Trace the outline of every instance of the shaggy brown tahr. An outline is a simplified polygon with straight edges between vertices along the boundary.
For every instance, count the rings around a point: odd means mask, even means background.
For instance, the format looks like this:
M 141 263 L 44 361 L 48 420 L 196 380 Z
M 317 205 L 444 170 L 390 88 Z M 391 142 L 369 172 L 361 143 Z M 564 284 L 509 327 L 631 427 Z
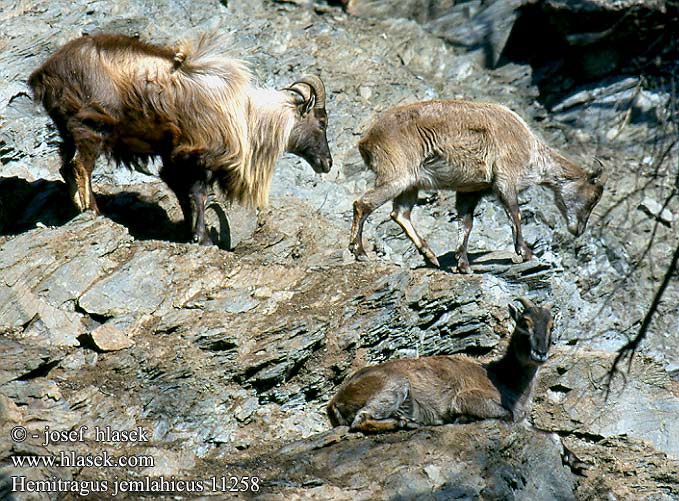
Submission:
M 392 217 L 402 228 L 431 266 L 440 266 L 436 255 L 416 230 L 411 220 L 411 210 L 416 202 L 419 189 L 456 189 L 456 208 L 461 221 L 457 265 L 460 272 L 471 273 L 467 252 L 468 239 L 472 228 L 474 210 L 481 197 L 492 192 L 499 198 L 511 221 L 516 252 L 525 259 L 531 259 L 532 253 L 522 236 L 517 194 L 521 190 L 535 184 L 545 185 L 554 192 L 556 205 L 566 220 L 569 231 L 577 236 L 584 232 L 590 213 L 602 195 L 603 187 L 599 180 L 600 170 L 588 175 L 584 169 L 544 143 L 516 113 L 501 105 L 454 100 L 433 100 L 395 107 L 379 115 L 367 129 L 357 145 L 365 163 L 376 175 L 375 188 L 368 190 L 354 205 L 354 215 L 349 248 L 359 258 L 366 257 L 362 236 L 365 219 L 377 208 L 393 198 Z
M 158 156 L 162 161 L 160 176 L 176 194 L 194 240 L 202 244 L 211 243 L 203 224 L 208 185 L 216 182 L 229 199 L 253 206 L 266 205 L 276 159 L 285 151 L 300 155 L 318 172 L 328 172 L 333 164 L 326 137 L 325 87 L 319 77 L 305 76 L 282 91 L 257 87 L 245 63 L 227 56 L 228 41 L 216 33 L 208 33 L 171 47 L 156 46 L 131 37 L 107 34 L 80 37 L 64 45 L 29 77 L 36 101 L 41 102 L 55 124 L 61 137 L 62 173 L 77 209 L 99 212 L 91 187 L 91 175 L 97 158 L 104 152 L 121 164 L 143 170 L 149 158 Z

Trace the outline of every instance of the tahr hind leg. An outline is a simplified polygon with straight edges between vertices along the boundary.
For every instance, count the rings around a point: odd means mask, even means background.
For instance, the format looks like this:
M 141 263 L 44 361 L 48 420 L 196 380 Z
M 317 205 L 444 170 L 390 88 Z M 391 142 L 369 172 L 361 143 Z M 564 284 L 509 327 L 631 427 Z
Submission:
M 409 408 L 410 390 L 410 384 L 408 378 L 398 378 L 388 382 L 381 390 L 370 397 L 363 408 L 358 411 L 351 424 L 350 429 L 356 431 L 371 433 L 383 431 L 389 431 L 407 427 L 411 420 L 401 416 L 399 412 L 404 408 Z
M 511 222 L 514 244 L 516 253 L 526 261 L 532 259 L 533 253 L 524 240 L 522 235 L 521 224 L 521 219 L 518 202 L 517 194 L 515 189 L 507 188 L 495 191 L 502 204 Z
M 163 166 L 160 172 L 160 177 L 176 195 L 182 211 L 187 229 L 192 242 L 202 245 L 211 245 L 212 242 L 207 233 L 205 226 L 205 207 L 207 200 L 207 183 L 205 170 L 195 163 L 196 157 L 184 155 L 179 163 L 176 158 L 163 158 Z
M 456 251 L 458 272 L 468 274 L 473 273 L 468 260 L 468 241 L 473 225 L 474 210 L 485 192 L 457 192 L 456 197 L 456 208 L 461 224 L 459 234 L 459 245 Z

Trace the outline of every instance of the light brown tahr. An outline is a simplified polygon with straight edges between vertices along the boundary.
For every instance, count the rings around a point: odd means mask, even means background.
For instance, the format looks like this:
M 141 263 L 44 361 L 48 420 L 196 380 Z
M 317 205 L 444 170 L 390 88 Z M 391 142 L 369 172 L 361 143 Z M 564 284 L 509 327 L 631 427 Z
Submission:
M 520 421 L 527 415 L 539 367 L 547 361 L 553 323 L 549 308 L 537 306 L 522 297 L 523 313 L 510 306 L 516 325 L 505 355 L 498 360 L 485 364 L 462 355 L 438 356 L 395 360 L 360 370 L 346 380 L 328 405 L 328 416 L 333 426 L 348 425 L 353 431 L 375 432 L 492 418 Z
M 350 245 L 351 251 L 359 258 L 366 257 L 362 237 L 363 225 L 369 214 L 389 200 L 393 200 L 392 217 L 402 228 L 428 262 L 438 267 L 438 259 L 426 242 L 417 232 L 411 221 L 411 210 L 417 200 L 419 189 L 456 189 L 456 205 L 458 216 L 462 221 L 457 252 L 459 271 L 471 274 L 467 253 L 468 238 L 472 228 L 474 210 L 481 197 L 491 192 L 499 198 L 511 221 L 516 253 L 528 260 L 533 256 L 522 235 L 517 195 L 520 190 L 536 184 L 545 185 L 554 192 L 556 205 L 566 220 L 570 232 L 577 236 L 583 233 L 591 211 L 602 195 L 603 187 L 598 178 L 600 171 L 590 175 L 582 168 L 545 144 L 516 113 L 501 105 L 455 100 L 433 100 L 395 107 L 379 115 L 364 133 L 357 146 L 365 163 L 376 175 L 375 188 L 369 190 L 355 203 Z
M 131 37 L 107 34 L 84 36 L 67 43 L 31 75 L 29 81 L 36 100 L 42 103 L 56 125 L 62 140 L 62 174 L 77 209 L 99 212 L 91 187 L 91 174 L 99 154 L 108 154 L 120 164 L 143 170 L 151 157 L 161 157 L 160 176 L 176 194 L 194 240 L 202 244 L 211 243 L 204 226 L 204 210 L 208 184 L 217 183 L 229 199 L 253 206 L 266 205 L 276 160 L 285 150 L 301 156 L 318 172 L 328 172 L 332 164 L 326 133 L 325 87 L 318 76 L 305 76 L 282 91 L 256 87 L 246 64 L 227 55 L 228 40 L 216 33 L 208 33 L 171 47 L 156 46 Z

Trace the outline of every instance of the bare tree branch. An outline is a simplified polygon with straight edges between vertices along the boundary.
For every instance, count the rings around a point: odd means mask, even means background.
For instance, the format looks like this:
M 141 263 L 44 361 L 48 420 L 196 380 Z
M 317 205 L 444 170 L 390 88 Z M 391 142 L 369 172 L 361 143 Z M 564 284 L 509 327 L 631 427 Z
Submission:
M 607 399 L 610 392 L 611 384 L 613 377 L 620 372 L 618 367 L 621 362 L 628 358 L 629 362 L 628 371 L 630 370 L 633 357 L 637 350 L 641 342 L 646 336 L 653 318 L 656 313 L 667 287 L 671 280 L 673 275 L 677 269 L 677 264 L 679 261 L 679 243 L 678 243 L 673 255 L 671 262 L 667 269 L 662 282 L 655 295 L 636 336 L 625 344 L 619 351 L 608 374 L 606 397 Z

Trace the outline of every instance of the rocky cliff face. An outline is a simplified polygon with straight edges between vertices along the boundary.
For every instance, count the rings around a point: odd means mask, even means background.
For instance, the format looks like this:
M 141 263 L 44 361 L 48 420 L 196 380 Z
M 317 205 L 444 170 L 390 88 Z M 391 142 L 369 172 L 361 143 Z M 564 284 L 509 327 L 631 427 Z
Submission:
M 581 82 L 559 80 L 545 87 L 546 56 L 536 61 L 521 57 L 523 16 L 554 16 L 555 9 L 588 19 L 588 33 L 603 33 L 597 44 L 619 53 L 627 32 L 594 21 L 636 22 L 647 39 L 655 32 L 642 21 L 656 14 L 676 15 L 676 5 L 662 2 L 578 2 L 576 8 L 552 1 L 525 7 L 512 3 L 394 2 L 349 1 L 344 10 L 334 2 L 100 1 L 22 2 L 1 12 L 0 120 L 0 494 L 17 499 L 71 499 L 78 493 L 36 492 L 11 495 L 12 477 L 108 483 L 108 496 L 117 478 L 120 498 L 138 499 L 140 493 L 124 492 L 124 480 L 204 480 L 202 494 L 218 495 L 221 477 L 259 476 L 259 490 L 231 494 L 266 499 L 573 499 L 679 499 L 679 284 L 675 274 L 648 335 L 625 377 L 615 377 L 607 395 L 605 382 L 617 350 L 637 331 L 677 244 L 677 146 L 677 100 L 663 71 L 632 74 L 621 64 Z M 94 186 L 104 216 L 75 215 L 58 172 L 58 137 L 48 118 L 32 104 L 24 80 L 58 46 L 84 32 L 117 31 L 165 43 L 210 27 L 231 33 L 233 55 L 249 60 L 262 83 L 280 88 L 306 72 L 320 73 L 328 88 L 329 137 L 336 164 L 331 173 L 319 177 L 302 161 L 289 155 L 279 160 L 269 207 L 258 214 L 236 207 L 210 206 L 210 223 L 223 248 L 195 246 L 181 241 L 181 215 L 174 196 L 156 178 L 99 163 Z M 474 276 L 458 275 L 452 269 L 458 224 L 453 193 L 422 193 L 413 220 L 442 260 L 442 270 L 428 269 L 383 207 L 369 219 L 365 235 L 373 261 L 357 264 L 347 250 L 352 202 L 372 183 L 354 144 L 373 113 L 397 104 L 435 97 L 498 101 L 519 112 L 547 141 L 592 169 L 595 155 L 606 165 L 606 190 L 582 238 L 570 237 L 548 193 L 533 187 L 520 198 L 526 238 L 537 254 L 533 262 L 513 264 L 511 232 L 502 208 L 493 200 L 481 202 L 470 246 Z M 398 357 L 455 353 L 492 357 L 503 350 L 513 327 L 506 306 L 519 294 L 554 304 L 556 345 L 541 375 L 530 420 L 543 430 L 554 432 L 590 467 L 588 477 L 576 476 L 562 464 L 560 444 L 550 435 L 494 421 L 364 437 L 330 427 L 323 408 L 341 381 L 358 367 Z M 145 455 L 155 462 L 127 467 L 14 466 L 12 457 L 75 454 Z M 94 429 L 148 431 L 148 441 L 97 443 Z M 675 48 L 662 35 L 654 53 L 661 69 L 677 64 Z M 84 439 L 44 444 L 44 431 L 82 430 Z M 8 439 L 17 425 L 30 433 L 25 442 Z M 579 41 L 569 20 L 561 39 Z M 194 498 L 173 485 L 174 495 Z

